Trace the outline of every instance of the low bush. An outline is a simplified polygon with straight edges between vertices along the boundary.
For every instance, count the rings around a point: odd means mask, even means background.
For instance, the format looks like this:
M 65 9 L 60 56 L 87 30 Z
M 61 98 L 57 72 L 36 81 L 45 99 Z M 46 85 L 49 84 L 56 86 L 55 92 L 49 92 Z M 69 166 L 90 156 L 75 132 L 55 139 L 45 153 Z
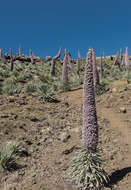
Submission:
M 21 148 L 21 144 L 18 142 L 12 141 L 14 142 L 8 142 L 0 151 L 0 165 L 1 169 L 6 170 L 8 170 L 9 171 L 14 169 L 16 165 L 16 155 L 17 155 Z

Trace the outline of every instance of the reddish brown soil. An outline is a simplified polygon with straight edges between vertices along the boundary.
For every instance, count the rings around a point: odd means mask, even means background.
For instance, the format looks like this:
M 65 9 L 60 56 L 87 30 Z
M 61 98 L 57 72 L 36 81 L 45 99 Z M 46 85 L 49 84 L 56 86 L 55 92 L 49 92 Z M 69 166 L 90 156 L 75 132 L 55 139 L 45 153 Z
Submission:
M 0 190 L 76 190 L 72 185 L 68 183 L 67 176 L 67 170 L 71 160 L 76 152 L 81 146 L 81 134 L 80 130 L 82 125 L 82 89 L 77 89 L 70 92 L 58 94 L 59 103 L 50 103 L 42 104 L 35 100 L 34 98 L 23 95 L 10 97 L 5 97 L 1 96 L 0 111 L 0 145 L 3 145 L 11 140 L 17 140 L 22 142 L 29 155 L 25 155 L 18 157 L 17 162 L 21 167 L 15 171 L 9 172 L 4 172 L 0 171 Z M 98 119 L 99 125 L 99 147 L 102 156 L 105 161 L 104 166 L 103 166 L 111 178 L 111 186 L 104 189 L 131 190 L 131 88 L 129 85 L 128 89 L 114 93 L 109 92 L 101 96 L 96 97 Z M 63 133 L 70 135 L 66 142 L 62 141 L 61 137 Z M 119 112 L 121 107 L 126 108 L 126 113 Z

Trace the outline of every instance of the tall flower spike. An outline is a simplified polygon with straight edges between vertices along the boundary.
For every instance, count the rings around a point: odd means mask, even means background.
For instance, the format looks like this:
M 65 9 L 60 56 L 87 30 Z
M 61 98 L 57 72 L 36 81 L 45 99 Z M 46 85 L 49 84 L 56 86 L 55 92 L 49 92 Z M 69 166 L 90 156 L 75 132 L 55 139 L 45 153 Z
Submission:
M 22 56 L 22 50 L 20 46 L 19 49 L 19 56 Z
M 61 52 L 62 50 L 60 47 L 58 54 L 55 56 L 53 58 L 51 62 L 51 64 L 50 71 L 51 75 L 55 75 L 55 68 L 56 60 L 61 56 Z
M 2 59 L 2 49 L 0 47 L 0 59 Z
M 81 59 L 80 51 L 78 49 L 78 54 L 77 67 L 77 72 L 78 76 L 80 72 L 80 66 L 81 68 L 80 64 L 82 57 Z
M 11 71 L 13 71 L 14 67 L 13 56 L 11 56 L 10 61 L 11 67 Z
M 78 59 L 81 59 L 82 58 L 80 54 L 80 51 L 78 49 Z
M 105 53 L 103 52 L 104 61 L 106 62 L 107 60 Z
M 60 47 L 58 54 L 52 58 L 54 59 L 52 60 L 57 60 L 61 55 L 62 49 Z
M 124 66 L 125 66 L 125 55 L 122 56 L 122 61 L 121 65 Z
M 13 71 L 14 67 L 13 57 L 12 53 L 12 49 L 10 47 L 10 61 L 11 71 Z
M 120 59 L 122 62 L 122 55 L 123 57 L 122 53 L 122 49 L 120 49 Z
M 75 70 L 74 65 L 72 62 L 72 59 L 70 53 L 68 53 L 68 61 L 71 69 L 74 74 L 75 74 Z
M 12 53 L 12 49 L 11 47 L 9 51 L 10 57 L 11 59 Z
M 68 85 L 68 74 L 67 70 L 68 58 L 67 53 L 65 48 L 64 56 L 64 60 L 62 70 L 62 84 L 64 85 Z
M 118 65 L 119 63 L 118 58 L 119 60 L 119 53 L 117 51 L 114 61 L 114 65 Z
M 100 62 L 100 68 L 101 78 L 103 75 L 103 66 L 102 57 L 101 55 Z
M 32 51 L 30 51 L 30 56 L 31 62 L 33 65 L 34 61 L 34 55 Z
M 128 46 L 126 49 L 125 60 L 125 64 L 126 68 L 129 68 L 129 59 L 128 50 Z
M 92 58 L 93 72 L 93 77 L 95 86 L 97 84 L 99 84 L 99 76 L 96 64 L 96 61 L 95 52 L 92 48 Z
M 51 62 L 50 73 L 52 76 L 55 75 L 55 65 L 56 63 L 53 58 Z
M 98 142 L 98 126 L 97 121 L 96 108 L 94 90 L 93 77 L 92 60 L 92 51 L 93 50 L 89 49 L 88 55 L 86 59 L 85 71 L 84 75 L 84 79 L 83 96 L 83 119 L 82 136 L 82 140 L 84 148 L 88 150 L 93 149 L 91 150 L 96 150 Z

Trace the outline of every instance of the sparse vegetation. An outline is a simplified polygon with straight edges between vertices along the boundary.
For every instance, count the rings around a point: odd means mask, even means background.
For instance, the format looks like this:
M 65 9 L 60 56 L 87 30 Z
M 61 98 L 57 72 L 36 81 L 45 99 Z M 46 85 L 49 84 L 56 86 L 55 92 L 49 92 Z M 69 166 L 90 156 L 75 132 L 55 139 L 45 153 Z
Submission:
M 108 183 L 109 179 L 107 174 L 103 169 L 101 166 L 103 163 L 103 162 L 99 153 L 95 151 L 89 151 L 82 149 L 76 155 L 72 161 L 69 173 L 72 179 L 74 179 L 74 183 L 79 187 L 86 190 L 87 189 L 93 190 L 93 189 L 97 190 L 97 189 L 99 190 L 104 187 L 104 183 L 102 182 Z
M 126 59 L 123 54 L 117 55 L 117 62 L 113 56 L 108 58 L 104 57 L 96 58 L 94 53 L 95 69 L 96 71 L 94 76 L 97 78 L 99 73 L 100 79 L 94 79 L 88 75 L 88 82 L 86 81 L 86 88 L 87 92 L 85 96 L 87 105 L 83 102 L 86 111 L 83 112 L 86 113 L 83 120 L 82 114 L 82 109 L 81 97 L 83 82 L 85 87 L 84 71 L 85 72 L 86 59 L 81 57 L 80 52 L 78 52 L 78 60 L 74 60 L 69 52 L 65 50 L 64 59 L 60 58 L 61 52 L 61 48 L 56 56 L 52 57 L 50 56 L 44 59 L 37 57 L 31 52 L 31 56 L 25 56 L 19 47 L 19 56 L 13 54 L 13 65 L 11 65 L 10 55 L 6 54 L 4 59 L 0 58 L 0 94 L 1 100 L 0 119 L 1 123 L 0 128 L 1 147 L 0 154 L 0 174 L 3 178 L 0 187 L 2 190 L 4 180 L 6 175 L 7 185 L 14 176 L 18 175 L 14 181 L 25 189 L 35 188 L 42 180 L 42 184 L 38 190 L 42 188 L 49 189 L 43 186 L 45 181 L 51 190 L 58 182 L 66 183 L 65 170 L 72 181 L 71 186 L 75 184 L 83 190 L 92 189 L 104 189 L 104 185 L 108 183 L 111 178 L 107 177 L 114 171 L 116 165 L 119 169 L 119 162 L 123 163 L 122 167 L 124 167 L 127 159 L 125 155 L 129 153 L 127 149 L 128 145 L 122 145 L 122 141 L 118 130 L 112 132 L 111 124 L 111 119 L 119 114 L 120 107 L 119 104 L 121 100 L 121 110 L 124 110 L 123 114 L 126 118 L 126 122 L 130 124 L 130 117 L 126 117 L 130 111 L 130 97 L 128 87 L 130 90 L 131 78 L 130 58 L 126 49 Z M 27 150 L 30 146 L 30 151 L 29 158 L 26 151 L 20 155 L 21 147 L 19 140 L 25 143 Z M 95 112 L 95 106 L 93 96 L 98 100 L 98 120 L 103 122 L 99 127 L 97 123 L 97 116 Z M 109 118 L 107 123 L 108 116 L 103 116 L 106 111 L 114 106 L 113 116 Z M 17 167 L 17 162 L 21 161 L 29 166 L 25 168 L 20 167 L 18 171 L 13 172 Z M 71 164 L 68 171 L 69 160 L 72 160 Z M 3 140 L 8 142 L 7 145 L 3 145 Z M 79 142 L 82 137 L 82 149 Z M 98 126 L 99 128 L 100 137 L 98 139 Z M 127 107 L 122 107 L 124 102 Z M 68 137 L 66 141 L 61 139 Z M 102 106 L 104 111 L 101 113 Z M 116 138 L 112 135 L 117 134 Z M 73 159 L 75 151 L 77 152 Z M 23 154 L 26 155 L 23 160 Z M 116 129 L 116 121 L 114 123 Z M 83 121 L 85 122 L 82 128 Z M 49 183 L 54 180 L 54 183 Z M 127 91 L 128 96 L 125 95 Z M 104 170 L 102 166 L 104 163 Z M 45 180 L 43 182 L 43 175 Z M 92 89 L 94 89 L 94 95 Z M 114 155 L 120 155 L 117 157 Z M 9 140 L 16 139 L 13 141 Z
M 18 142 L 12 141 L 14 142 L 9 142 L 4 146 L 3 147 L 0 151 L 0 165 L 1 169 L 7 170 L 10 171 L 15 169 L 16 167 L 16 156 L 20 150 L 21 148 L 21 144 Z

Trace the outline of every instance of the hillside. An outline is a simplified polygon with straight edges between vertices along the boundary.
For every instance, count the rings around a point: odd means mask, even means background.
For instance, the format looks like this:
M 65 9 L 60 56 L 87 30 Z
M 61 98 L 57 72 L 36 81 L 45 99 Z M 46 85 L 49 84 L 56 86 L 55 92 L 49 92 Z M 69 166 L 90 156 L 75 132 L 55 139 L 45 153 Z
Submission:
M 3 63 L 3 61 L 0 62 L 0 140 L 0 146 L 3 147 L 8 142 L 13 141 L 22 142 L 22 147 L 21 154 L 16 156 L 16 161 L 17 165 L 4 171 L 0 169 L 0 190 L 77 190 L 69 181 L 67 176 L 69 164 L 77 151 L 81 146 L 82 109 L 82 103 L 84 60 L 81 60 L 79 66 L 76 61 L 74 65 L 75 73 L 72 72 L 72 67 L 68 64 L 68 70 L 69 86 L 64 87 L 61 83 L 62 67 L 62 61 L 56 60 L 56 66 L 55 75 L 50 74 L 51 61 L 43 63 L 43 61 L 31 63 L 19 59 L 14 61 L 14 68 L 12 72 L 10 69 L 10 62 Z M 123 67 L 119 68 L 112 60 L 103 60 L 103 66 L 104 70 L 103 77 L 100 78 L 100 85 L 96 86 L 95 90 L 96 96 L 96 103 L 99 127 L 99 147 L 104 163 L 104 168 L 110 176 L 110 183 L 103 189 L 126 190 L 130 190 L 131 184 L 131 96 L 131 73 Z M 100 71 L 99 61 L 97 59 L 97 67 Z

